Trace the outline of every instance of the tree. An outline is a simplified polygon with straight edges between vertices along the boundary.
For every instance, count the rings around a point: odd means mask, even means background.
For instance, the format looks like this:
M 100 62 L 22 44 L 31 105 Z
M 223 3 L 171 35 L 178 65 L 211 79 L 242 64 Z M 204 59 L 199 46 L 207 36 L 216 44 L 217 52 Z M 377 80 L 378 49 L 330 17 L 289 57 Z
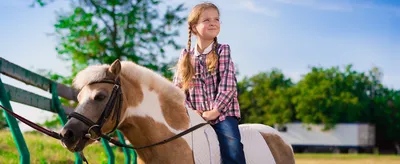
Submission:
M 292 121 L 293 113 L 294 109 L 290 99 L 294 91 L 290 88 L 294 85 L 293 84 L 290 79 L 286 78 L 282 72 L 278 69 L 274 69 L 270 72 L 263 72 L 256 75 L 250 78 L 245 78 L 240 82 L 238 84 L 238 89 L 240 94 L 239 101 L 241 107 L 242 121 L 243 122 L 262 123 L 272 125 L 277 124 L 281 124 L 286 123 Z
M 376 128 L 376 144 L 380 147 L 386 149 L 391 149 L 397 151 L 397 154 L 400 154 L 400 91 L 384 87 L 381 82 L 383 77 L 383 73 L 377 68 L 374 68 L 369 71 L 369 89 L 368 94 L 371 100 L 369 104 L 368 111 L 371 117 L 369 123 L 374 124 Z
M 374 125 L 376 126 L 376 143 L 378 146 L 392 149 L 396 149 L 397 153 L 400 154 L 400 91 L 396 91 L 391 89 L 386 89 L 386 88 L 382 90 L 381 94 L 375 96 L 373 101 L 375 105 L 375 117 L 374 121 L 375 121 Z
M 393 125 L 386 128 L 388 133 L 385 133 L 388 138 L 389 141 L 393 142 L 398 155 L 400 155 L 400 91 L 390 90 L 389 93 L 390 97 L 388 101 L 388 107 L 390 108 L 385 108 L 389 111 L 385 112 L 389 116 L 391 116 L 385 121 L 388 121 L 386 125 Z
M 172 76 L 170 61 L 165 61 L 165 49 L 169 46 L 175 49 L 181 48 L 175 41 L 175 37 L 179 35 L 177 28 L 185 22 L 185 18 L 179 16 L 180 13 L 185 10 L 182 3 L 176 7 L 166 6 L 165 12 L 161 12 L 162 2 L 158 0 L 139 0 L 135 1 L 119 0 L 71 0 L 72 8 L 72 12 L 60 12 L 57 16 L 57 23 L 54 25 L 55 29 L 55 35 L 58 39 L 59 43 L 56 48 L 60 58 L 65 61 L 71 63 L 71 76 L 64 76 L 50 72 L 49 76 L 53 79 L 66 84 L 71 84 L 73 77 L 81 70 L 91 64 L 111 64 L 115 59 L 125 60 L 129 60 L 154 70 L 169 78 Z M 41 0 L 37 0 L 36 4 L 43 6 L 50 2 Z
M 325 129 L 332 128 L 337 122 L 353 122 L 358 120 L 361 110 L 365 107 L 360 106 L 358 97 L 354 92 L 354 90 L 363 90 L 363 88 L 359 89 L 357 87 L 362 80 L 362 76 L 358 77 L 357 72 L 351 70 L 351 65 L 348 65 L 343 73 L 338 67 L 334 67 L 327 69 L 316 67 L 312 67 L 310 72 L 305 75 L 303 79 L 299 81 L 296 87 L 299 93 L 292 99 L 296 105 L 296 117 L 305 123 L 320 123 L 325 124 Z

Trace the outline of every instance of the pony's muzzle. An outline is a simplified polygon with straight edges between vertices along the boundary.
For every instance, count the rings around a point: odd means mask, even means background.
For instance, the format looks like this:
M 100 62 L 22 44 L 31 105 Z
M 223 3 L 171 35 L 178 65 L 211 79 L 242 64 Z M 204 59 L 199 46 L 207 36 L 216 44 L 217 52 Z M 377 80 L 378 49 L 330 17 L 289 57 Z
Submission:
M 61 141 L 63 146 L 69 149 L 73 149 L 75 146 L 77 142 L 77 139 L 74 132 L 72 131 L 74 130 L 63 128 L 61 131 L 60 135 L 61 137 Z
M 74 132 L 72 130 L 63 128 L 60 134 L 61 138 L 64 139 L 68 139 L 66 140 L 73 138 L 74 136 Z
M 82 132 L 84 128 L 84 127 L 81 126 L 79 122 L 71 121 L 71 120 L 67 122 L 65 126 L 61 129 L 60 134 L 61 141 L 63 146 L 72 151 L 76 146 L 79 141 L 82 137 L 83 133 Z

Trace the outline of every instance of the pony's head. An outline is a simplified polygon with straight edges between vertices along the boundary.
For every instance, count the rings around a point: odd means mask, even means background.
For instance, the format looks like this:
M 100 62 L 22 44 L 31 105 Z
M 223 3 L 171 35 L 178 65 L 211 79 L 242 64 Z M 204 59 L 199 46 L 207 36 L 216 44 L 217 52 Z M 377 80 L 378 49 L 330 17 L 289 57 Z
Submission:
M 79 89 L 78 99 L 79 103 L 74 112 L 69 115 L 69 120 L 62 129 L 60 134 L 62 138 L 61 140 L 63 145 L 71 151 L 76 152 L 82 151 L 84 147 L 88 145 L 99 138 L 101 134 L 105 134 L 113 132 L 118 125 L 122 112 L 124 112 L 122 106 L 122 93 L 120 85 L 120 80 L 121 64 L 119 60 L 117 60 L 111 65 L 101 65 L 91 66 L 79 72 L 74 80 L 73 84 L 75 88 Z

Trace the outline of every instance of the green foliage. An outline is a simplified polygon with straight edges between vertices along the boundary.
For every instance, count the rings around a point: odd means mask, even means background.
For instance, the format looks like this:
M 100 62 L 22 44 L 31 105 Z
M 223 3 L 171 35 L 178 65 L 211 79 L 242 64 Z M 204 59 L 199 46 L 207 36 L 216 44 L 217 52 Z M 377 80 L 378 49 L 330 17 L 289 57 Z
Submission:
M 325 124 L 325 130 L 332 128 L 338 123 L 370 123 L 375 125 L 376 129 L 376 136 L 378 145 L 383 142 L 392 143 L 400 143 L 400 91 L 386 88 L 382 85 L 381 81 L 383 74 L 378 68 L 373 68 L 366 73 L 355 71 L 351 64 L 341 69 L 338 67 L 325 68 L 319 67 L 311 67 L 311 71 L 307 73 L 294 85 L 290 79 L 285 77 L 281 71 L 274 69 L 270 72 L 263 72 L 250 77 L 246 77 L 242 80 L 238 82 L 239 100 L 241 108 L 242 119 L 242 123 L 262 123 L 270 125 L 279 125 L 290 122 L 300 122 L 312 124 Z
M 293 101 L 296 105 L 297 118 L 306 123 L 324 123 L 328 129 L 336 123 L 341 122 L 352 122 L 357 121 L 363 108 L 366 106 L 359 104 L 359 97 L 364 95 L 357 95 L 360 93 L 365 93 L 365 85 L 359 85 L 359 83 L 365 84 L 365 79 L 363 75 L 356 72 L 351 69 L 351 66 L 348 66 L 345 71 L 341 71 L 338 67 L 333 67 L 328 69 L 313 67 L 311 71 L 305 75 L 303 79 L 299 81 L 296 87 L 298 94 L 293 99 Z
M 381 93 L 375 96 L 373 103 L 374 105 L 372 109 L 374 114 L 374 119 L 370 122 L 376 124 L 376 133 L 379 134 L 377 139 L 387 142 L 395 142 L 399 143 L 400 133 L 400 91 L 396 91 L 391 89 L 384 88 Z
M 239 101 L 241 108 L 241 112 L 243 116 L 242 122 L 255 122 L 267 124 L 271 125 L 274 124 L 280 124 L 290 122 L 293 115 L 293 105 L 290 99 L 292 97 L 294 90 L 290 87 L 294 85 L 293 84 L 290 79 L 285 78 L 283 74 L 280 70 L 275 69 L 270 72 L 260 73 L 250 78 L 245 78 L 240 82 L 238 84 L 238 89 L 240 94 Z
M 332 128 L 335 123 L 342 122 L 374 122 L 376 114 L 376 110 L 370 110 L 375 108 L 384 107 L 378 101 L 388 102 L 388 99 L 380 100 L 380 99 L 389 97 L 380 81 L 382 74 L 377 68 L 374 68 L 367 74 L 353 70 L 352 65 L 348 65 L 343 70 L 338 67 L 326 68 L 316 67 L 312 67 L 310 72 L 304 75 L 297 84 L 293 84 L 290 79 L 284 77 L 281 71 L 274 69 L 270 72 L 260 73 L 249 78 L 245 78 L 239 82 L 240 103 L 243 116 L 243 122 L 254 122 L 270 124 L 280 124 L 293 121 L 300 121 L 306 123 L 321 123 L 326 125 L 326 128 Z

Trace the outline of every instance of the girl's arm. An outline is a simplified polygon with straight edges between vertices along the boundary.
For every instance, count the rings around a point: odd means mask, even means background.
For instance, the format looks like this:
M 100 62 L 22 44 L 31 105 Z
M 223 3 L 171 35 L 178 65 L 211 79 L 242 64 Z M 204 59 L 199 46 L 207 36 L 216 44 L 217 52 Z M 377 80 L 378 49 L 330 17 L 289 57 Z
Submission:
M 215 99 L 213 105 L 213 109 L 217 109 L 221 114 L 227 110 L 226 107 L 233 98 L 235 93 L 237 89 L 235 70 L 234 64 L 231 58 L 229 45 L 223 45 L 221 46 L 222 50 L 219 56 L 219 70 L 220 82 L 218 85 L 218 91 Z

